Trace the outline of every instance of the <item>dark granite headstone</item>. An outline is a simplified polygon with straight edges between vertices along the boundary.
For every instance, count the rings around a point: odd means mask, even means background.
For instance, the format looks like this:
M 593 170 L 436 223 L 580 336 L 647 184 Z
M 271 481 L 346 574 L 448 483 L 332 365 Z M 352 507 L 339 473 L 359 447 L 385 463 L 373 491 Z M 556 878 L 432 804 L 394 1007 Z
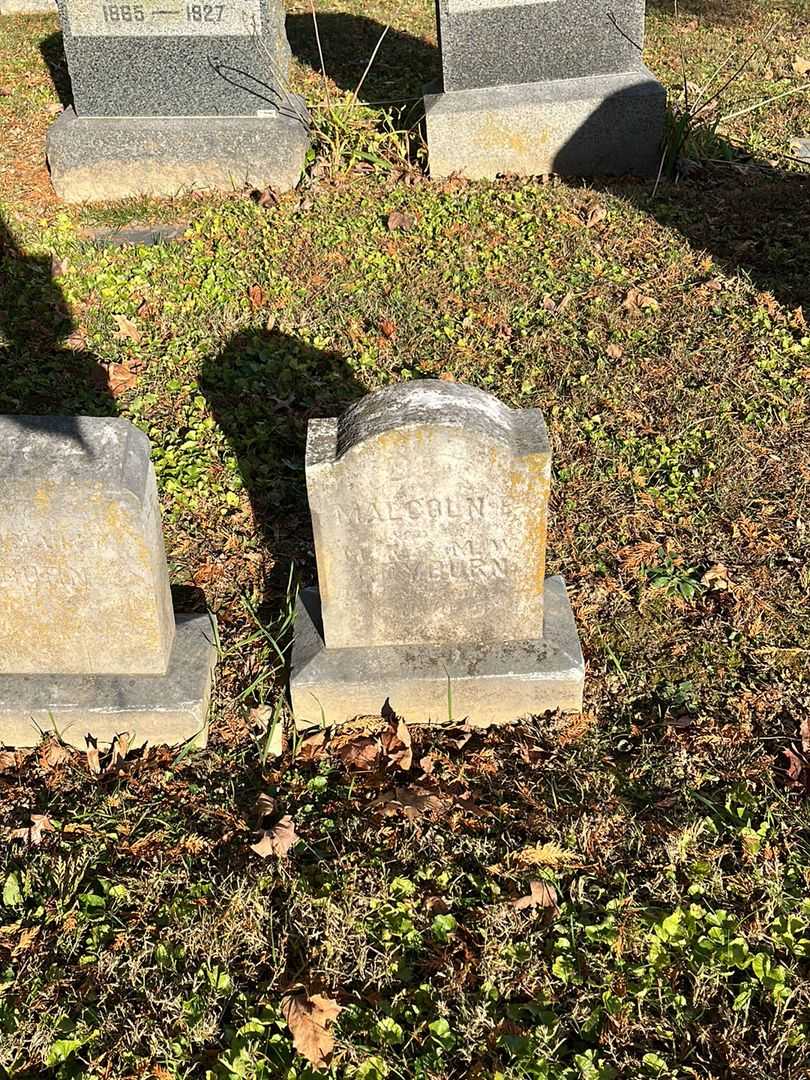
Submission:
M 658 169 L 666 92 L 643 65 L 644 0 L 618 0 L 609 4 L 596 0 L 437 0 L 444 93 L 428 92 L 425 103 L 431 175 L 461 174 L 470 178 L 493 177 L 502 173 L 531 174 L 652 174 Z
M 495 0 L 439 0 L 444 90 L 448 91 L 579 77 L 627 71 L 637 64 L 644 32 L 644 0 L 621 0 L 608 4 L 601 0 L 557 0 L 520 4 Z
M 184 0 L 129 0 L 120 3 L 97 0 L 58 0 L 75 106 L 56 121 L 49 138 L 49 160 L 56 191 L 69 201 L 116 198 L 145 194 L 168 195 L 190 189 L 239 189 L 245 186 L 288 188 L 297 183 L 308 144 L 308 116 L 302 101 L 290 92 L 287 85 L 291 55 L 284 28 L 284 9 L 281 0 L 225 0 L 221 3 L 197 3 Z

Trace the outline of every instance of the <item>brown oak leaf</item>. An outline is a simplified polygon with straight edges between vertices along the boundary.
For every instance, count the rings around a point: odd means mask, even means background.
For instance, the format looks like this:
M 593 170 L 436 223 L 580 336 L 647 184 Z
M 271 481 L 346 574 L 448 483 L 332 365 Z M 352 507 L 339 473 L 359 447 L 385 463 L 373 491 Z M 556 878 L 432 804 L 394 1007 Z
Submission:
M 282 999 L 281 1010 L 289 1028 L 296 1051 L 317 1069 L 327 1068 L 330 1062 L 335 1040 L 328 1029 L 342 1011 L 337 1001 L 318 994 L 310 996 L 305 991 L 301 990 L 285 995 Z
M 10 840 L 18 840 L 30 843 L 32 845 L 37 845 L 42 842 L 43 833 L 54 831 L 54 826 L 48 815 L 35 814 L 31 814 L 29 826 L 13 830 L 10 834 Z
M 135 343 L 141 342 L 141 334 L 135 323 L 125 315 L 114 315 L 113 319 L 118 328 L 117 332 L 113 336 L 119 340 L 131 340 Z

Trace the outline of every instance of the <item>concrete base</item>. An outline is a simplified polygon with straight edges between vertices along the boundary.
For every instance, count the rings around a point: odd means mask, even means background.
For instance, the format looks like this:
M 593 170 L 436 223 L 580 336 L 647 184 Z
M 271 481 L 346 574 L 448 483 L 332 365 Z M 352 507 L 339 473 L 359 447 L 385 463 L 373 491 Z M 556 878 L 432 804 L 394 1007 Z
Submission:
M 298 184 L 310 143 L 309 118 L 301 99 L 293 99 L 297 112 L 291 107 L 286 115 L 275 112 L 265 116 L 117 117 L 78 117 L 72 108 L 66 109 L 51 126 L 46 144 L 52 183 L 59 197 L 69 202 L 117 200 L 145 195 L 170 197 L 190 191 L 262 189 L 289 190 Z
M 791 153 L 803 163 L 810 165 L 810 137 L 805 138 L 796 138 L 791 141 Z
M 86 733 L 90 733 L 102 743 L 110 743 L 116 734 L 125 731 L 133 733 L 136 739 L 154 744 L 179 744 L 192 739 L 201 747 L 207 742 L 207 715 L 216 656 L 210 617 L 206 615 L 177 616 L 177 630 L 168 673 L 163 676 L 8 675 L 0 675 L 0 744 L 11 746 L 33 746 L 40 740 L 41 732 L 54 731 L 68 744 L 84 749 Z
M 660 166 L 666 98 L 666 90 L 644 66 L 626 73 L 425 95 L 425 104 L 430 173 L 433 178 L 459 175 L 473 179 L 493 178 L 501 174 L 540 175 L 555 173 L 566 175 L 656 175 Z
M 410 723 L 438 723 L 465 720 L 479 726 L 512 722 L 528 715 L 537 715 L 554 710 L 577 712 L 581 710 L 584 679 L 584 662 L 572 613 L 562 578 L 557 577 L 546 580 L 543 640 L 476 645 L 428 646 L 387 646 L 326 649 L 322 634 L 318 590 L 304 590 L 299 597 L 296 614 L 291 680 L 292 709 L 298 728 L 338 724 L 362 715 L 378 715 L 387 699 L 395 712 Z

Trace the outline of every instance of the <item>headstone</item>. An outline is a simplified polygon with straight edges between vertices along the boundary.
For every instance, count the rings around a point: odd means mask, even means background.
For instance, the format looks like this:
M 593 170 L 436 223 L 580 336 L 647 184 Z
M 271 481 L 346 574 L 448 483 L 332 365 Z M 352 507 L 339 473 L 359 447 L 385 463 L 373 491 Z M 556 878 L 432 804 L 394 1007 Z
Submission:
M 546 428 L 539 410 L 512 410 L 487 393 L 467 386 L 439 381 L 414 381 L 376 391 L 348 410 L 340 419 L 310 420 L 306 460 L 307 488 L 313 524 L 320 591 L 304 590 L 298 601 L 291 684 L 293 710 L 299 726 L 343 722 L 359 715 L 379 714 L 385 703 L 412 723 L 468 719 L 475 724 L 506 722 L 552 709 L 580 710 L 585 668 L 563 580 L 545 577 L 545 550 L 551 455 Z
M 430 170 L 433 177 L 461 174 L 470 178 L 493 177 L 503 173 L 530 175 L 557 173 L 576 175 L 623 174 L 654 175 L 660 166 L 666 93 L 642 62 L 645 0 L 619 0 L 609 6 L 590 0 L 437 0 L 444 92 L 428 93 L 425 100 Z
M 66 741 L 82 746 L 86 732 L 107 742 L 124 729 L 152 742 L 203 741 L 215 654 L 209 616 L 174 617 L 166 565 L 155 477 L 146 436 L 123 419 L 81 417 L 0 417 L 0 742 L 13 745 L 32 745 L 41 730 L 55 730 Z
M 57 10 L 56 0 L 0 0 L 0 16 L 19 14 L 56 14 Z
M 285 32 L 283 0 L 225 0 L 221 4 L 166 0 L 59 0 L 64 43 L 75 103 L 56 119 L 48 136 L 48 157 L 54 189 L 67 201 L 117 199 L 142 195 L 173 195 L 191 190 L 289 189 L 298 182 L 309 143 L 309 118 L 301 98 L 290 93 L 287 84 L 291 55 Z

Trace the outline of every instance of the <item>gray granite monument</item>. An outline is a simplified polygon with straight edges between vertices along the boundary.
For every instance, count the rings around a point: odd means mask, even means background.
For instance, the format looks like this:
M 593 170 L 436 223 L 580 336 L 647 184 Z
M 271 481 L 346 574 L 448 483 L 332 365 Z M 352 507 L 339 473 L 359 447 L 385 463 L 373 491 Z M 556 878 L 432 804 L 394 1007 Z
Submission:
M 404 719 L 416 723 L 467 719 L 481 726 L 554 710 L 579 711 L 582 703 L 584 664 L 563 580 L 544 576 L 551 452 L 542 415 L 538 410 L 512 410 L 487 393 L 468 386 L 438 381 L 414 381 L 376 391 L 349 409 L 340 419 L 310 420 L 306 460 L 307 489 L 313 524 L 320 590 L 303 590 L 297 608 L 291 680 L 292 707 L 298 726 L 339 723 L 360 715 L 379 714 L 386 701 Z
M 660 165 L 666 93 L 643 64 L 644 0 L 619 0 L 612 4 L 588 0 L 436 0 L 443 74 L 443 93 L 428 92 L 425 101 L 430 172 L 434 178 L 456 174 L 471 178 L 494 177 L 500 174 L 655 175 Z
M 19 14 L 56 14 L 57 10 L 56 0 L 0 0 L 0 16 Z
M 122 418 L 0 417 L 0 742 L 9 745 L 33 745 L 42 731 L 55 730 L 67 742 L 83 747 L 87 732 L 106 742 L 124 730 L 151 742 L 205 741 L 208 703 L 216 654 L 209 615 L 174 616 L 169 586 L 155 479 L 146 436 Z
M 67 201 L 106 200 L 142 195 L 170 196 L 192 190 L 290 189 L 298 182 L 309 143 L 309 118 L 302 100 L 287 90 L 290 57 L 282 0 L 225 0 L 221 3 L 175 2 L 171 0 L 129 0 L 115 3 L 98 0 L 59 0 L 65 50 L 75 101 L 54 122 L 48 136 L 48 159 L 55 191 Z

